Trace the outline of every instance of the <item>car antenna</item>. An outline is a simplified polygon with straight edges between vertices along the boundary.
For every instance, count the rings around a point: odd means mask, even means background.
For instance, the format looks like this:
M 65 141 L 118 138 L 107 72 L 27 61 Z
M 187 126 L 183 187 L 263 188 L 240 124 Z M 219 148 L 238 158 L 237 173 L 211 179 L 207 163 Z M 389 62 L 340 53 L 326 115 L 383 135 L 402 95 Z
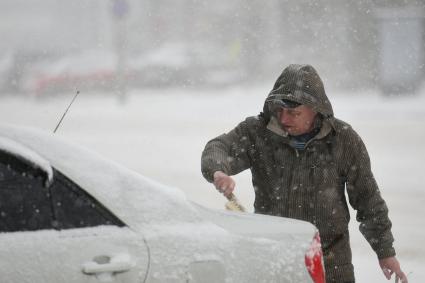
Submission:
M 65 116 L 73 103 L 80 92 L 78 91 L 80 90 L 77 90 L 75 95 L 74 96 L 72 100 L 66 109 L 58 123 L 55 128 L 53 132 L 53 133 L 57 133 L 56 132 Z

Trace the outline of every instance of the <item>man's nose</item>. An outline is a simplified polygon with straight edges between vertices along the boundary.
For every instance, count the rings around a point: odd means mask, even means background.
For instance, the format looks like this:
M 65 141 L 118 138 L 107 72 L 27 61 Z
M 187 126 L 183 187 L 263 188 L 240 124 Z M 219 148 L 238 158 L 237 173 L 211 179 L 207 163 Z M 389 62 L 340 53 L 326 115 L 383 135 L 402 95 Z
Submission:
M 285 109 L 282 109 L 281 113 L 280 111 L 280 120 L 281 124 L 287 124 L 289 121 L 289 117 L 288 113 L 286 113 Z

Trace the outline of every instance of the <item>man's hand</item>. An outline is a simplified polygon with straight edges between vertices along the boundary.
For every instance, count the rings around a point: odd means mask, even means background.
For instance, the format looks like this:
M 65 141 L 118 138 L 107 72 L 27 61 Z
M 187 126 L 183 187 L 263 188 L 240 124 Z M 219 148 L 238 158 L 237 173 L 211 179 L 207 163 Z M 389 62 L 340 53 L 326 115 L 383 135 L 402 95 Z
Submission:
M 213 183 L 218 191 L 222 193 L 227 197 L 232 193 L 235 187 L 235 183 L 233 179 L 232 178 L 221 171 L 216 171 L 213 176 L 214 179 Z
M 390 280 L 393 273 L 395 273 L 395 281 L 396 283 L 400 282 L 401 279 L 401 283 L 408 283 L 407 277 L 401 269 L 398 260 L 394 257 L 389 257 L 379 260 L 379 264 L 385 276 L 388 280 Z

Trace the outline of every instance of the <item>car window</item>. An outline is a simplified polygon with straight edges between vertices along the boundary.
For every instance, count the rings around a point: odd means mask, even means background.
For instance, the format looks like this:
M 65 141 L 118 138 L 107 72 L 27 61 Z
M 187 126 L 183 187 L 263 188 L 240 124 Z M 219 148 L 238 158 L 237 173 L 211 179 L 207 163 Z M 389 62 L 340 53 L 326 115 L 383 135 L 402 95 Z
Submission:
M 25 161 L 20 159 L 15 156 L 0 150 L 0 232 L 33 231 L 47 229 L 66 229 L 87 227 L 91 227 L 101 225 L 108 225 L 125 226 L 125 224 L 116 217 L 97 201 L 68 178 L 55 169 L 53 183 L 47 187 L 45 186 L 47 176 L 40 170 L 32 166 Z
M 33 168 L 12 155 L 0 151 L 0 232 L 29 231 L 45 229 L 49 229 L 53 220 L 48 190 L 44 185 L 44 178 L 42 172 Z
M 55 228 L 60 229 L 64 229 L 84 227 L 89 227 L 101 225 L 110 225 L 125 226 L 125 224 L 116 217 L 95 199 L 89 195 L 73 182 L 58 171 L 54 169 L 54 182 L 50 188 L 52 199 L 55 222 L 54 223 Z

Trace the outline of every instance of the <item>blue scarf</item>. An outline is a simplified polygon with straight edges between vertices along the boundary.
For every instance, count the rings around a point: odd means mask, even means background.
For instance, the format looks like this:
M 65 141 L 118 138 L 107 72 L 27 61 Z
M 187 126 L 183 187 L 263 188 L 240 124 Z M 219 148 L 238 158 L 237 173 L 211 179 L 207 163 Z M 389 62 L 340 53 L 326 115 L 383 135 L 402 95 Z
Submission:
M 318 126 L 311 131 L 307 133 L 295 136 L 291 136 L 291 138 L 290 145 L 294 148 L 298 150 L 304 150 L 307 143 L 310 140 L 315 136 L 317 135 L 320 130 L 320 129 Z

